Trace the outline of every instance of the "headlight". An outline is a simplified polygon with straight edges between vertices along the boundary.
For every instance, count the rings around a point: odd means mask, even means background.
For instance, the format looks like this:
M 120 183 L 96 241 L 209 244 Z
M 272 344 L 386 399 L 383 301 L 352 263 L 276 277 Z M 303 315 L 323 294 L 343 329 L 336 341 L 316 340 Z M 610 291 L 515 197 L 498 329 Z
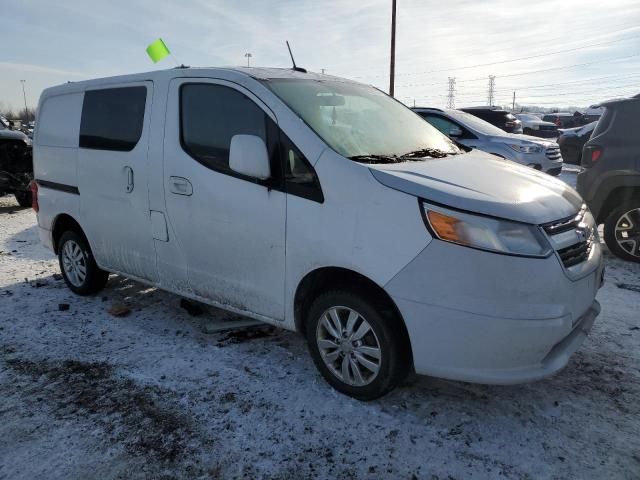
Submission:
M 542 149 L 540 146 L 532 145 L 526 145 L 510 144 L 509 147 L 513 149 L 515 151 L 521 153 L 529 154 L 534 153 L 538 153 L 542 151 Z
M 538 227 L 531 225 L 472 214 L 456 211 L 421 203 L 423 211 L 427 224 L 438 239 L 457 244 L 498 253 L 538 257 L 546 257 L 552 253 L 550 245 Z

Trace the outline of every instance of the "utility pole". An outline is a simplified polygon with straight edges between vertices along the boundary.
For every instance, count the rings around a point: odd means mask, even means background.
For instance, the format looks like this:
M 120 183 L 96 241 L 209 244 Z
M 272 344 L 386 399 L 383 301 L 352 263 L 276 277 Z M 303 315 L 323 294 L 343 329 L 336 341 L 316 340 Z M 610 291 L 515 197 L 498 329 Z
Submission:
M 23 95 L 25 110 L 25 117 L 28 117 L 28 111 L 26 98 L 25 87 L 26 80 L 20 80 L 20 81 L 22 85 Z M 28 118 L 25 119 L 28 121 Z
M 447 108 L 455 108 L 455 89 L 456 81 L 455 77 L 448 77 L 448 87 L 447 104 Z
M 495 76 L 490 74 L 489 79 L 488 96 L 488 100 L 489 106 L 493 106 L 494 102 L 495 86 Z
M 392 14 L 391 37 L 391 43 L 390 66 L 390 74 L 389 95 L 393 97 L 394 95 L 394 89 L 395 67 L 395 46 L 396 24 L 396 0 L 392 0 Z
M 515 105 L 516 93 L 514 90 L 513 94 L 512 111 L 515 111 Z
M 252 54 L 248 52 L 244 54 L 244 58 L 245 56 L 247 59 L 247 67 L 250 67 L 250 58 L 252 58 Z

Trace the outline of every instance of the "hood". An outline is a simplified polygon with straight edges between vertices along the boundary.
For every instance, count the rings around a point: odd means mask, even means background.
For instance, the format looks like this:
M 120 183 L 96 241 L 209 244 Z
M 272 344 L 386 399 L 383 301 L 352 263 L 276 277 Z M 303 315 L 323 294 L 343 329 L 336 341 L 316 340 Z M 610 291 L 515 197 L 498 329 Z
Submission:
M 563 182 L 548 175 L 477 150 L 471 152 L 438 159 L 392 164 L 369 165 L 372 174 L 381 183 L 386 186 L 432 202 L 459 209 L 531 224 L 541 224 L 551 222 L 574 215 L 580 208 L 583 202 L 580 196 L 571 188 Z
M 584 127 L 580 126 L 582 127 L 576 127 L 564 129 L 558 129 L 559 134 L 562 136 L 573 136 L 577 135 L 578 131 L 582 129 Z
M 522 144 L 530 143 L 534 143 L 538 145 L 542 145 L 546 147 L 552 146 L 555 142 L 550 141 L 547 139 L 543 139 L 539 137 L 529 135 L 519 134 L 509 134 L 510 139 L 520 140 Z
M 506 143 L 524 145 L 532 143 L 541 146 L 548 147 L 553 146 L 554 142 L 538 137 L 528 135 L 520 134 L 513 134 L 505 132 L 503 135 L 493 135 L 486 137 L 486 140 L 499 143 Z
M 27 135 L 19 131 L 12 130 L 6 129 L 0 129 L 0 139 L 10 139 L 23 140 L 27 141 L 28 139 Z

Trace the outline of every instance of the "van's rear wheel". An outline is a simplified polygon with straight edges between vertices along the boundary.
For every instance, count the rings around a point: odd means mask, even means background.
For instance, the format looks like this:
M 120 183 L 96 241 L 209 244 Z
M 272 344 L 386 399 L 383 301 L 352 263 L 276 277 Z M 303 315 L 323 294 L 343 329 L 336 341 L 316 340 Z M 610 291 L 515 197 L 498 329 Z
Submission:
M 67 231 L 61 237 L 58 246 L 58 253 L 61 272 L 68 287 L 75 293 L 81 295 L 89 295 L 98 292 L 106 285 L 108 278 L 108 272 L 101 270 L 96 264 L 92 253 L 84 237 L 75 231 Z
M 398 325 L 391 324 L 399 319 L 386 318 L 383 314 L 383 307 L 372 302 L 362 295 L 350 292 L 333 291 L 321 295 L 313 302 L 308 313 L 306 327 L 307 341 L 314 363 L 327 382 L 340 392 L 361 400 L 370 400 L 380 397 L 394 388 L 409 372 L 410 364 L 409 346 L 404 344 Z
M 610 251 L 615 255 L 623 259 L 640 263 L 640 201 L 627 202 L 615 209 L 607 216 L 604 226 L 604 239 Z

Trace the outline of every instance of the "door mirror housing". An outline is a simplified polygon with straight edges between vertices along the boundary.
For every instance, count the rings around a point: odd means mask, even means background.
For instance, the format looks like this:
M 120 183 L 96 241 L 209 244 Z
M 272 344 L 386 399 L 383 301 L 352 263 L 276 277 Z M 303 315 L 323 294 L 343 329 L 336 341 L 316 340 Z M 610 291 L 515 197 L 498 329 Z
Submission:
M 449 131 L 448 135 L 451 137 L 458 137 L 462 136 L 463 132 L 462 129 L 456 126 L 453 126 Z
M 235 172 L 244 175 L 264 180 L 271 176 L 269 156 L 266 145 L 262 138 L 252 135 L 239 134 L 232 137 L 230 145 L 229 160 L 229 167 Z

